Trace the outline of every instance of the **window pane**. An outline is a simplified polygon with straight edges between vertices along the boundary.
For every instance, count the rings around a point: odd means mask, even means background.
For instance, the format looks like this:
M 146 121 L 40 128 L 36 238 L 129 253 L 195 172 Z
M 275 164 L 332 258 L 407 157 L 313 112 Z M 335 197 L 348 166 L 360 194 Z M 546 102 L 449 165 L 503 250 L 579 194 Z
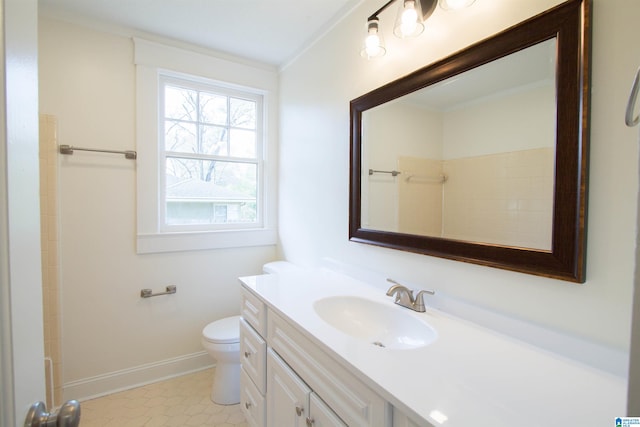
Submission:
M 165 96 L 164 100 L 165 104 L 165 117 L 182 120 L 195 121 L 197 120 L 197 91 L 167 85 L 165 88 Z
M 200 96 L 201 120 L 202 122 L 221 125 L 227 125 L 227 97 L 225 96 L 218 95 L 202 92 Z
M 256 136 L 255 131 L 235 129 L 231 129 L 230 134 L 230 149 L 231 151 L 230 156 L 234 157 L 255 158 L 256 156 Z
M 165 150 L 188 153 L 198 153 L 197 132 L 197 128 L 195 124 L 166 120 L 165 123 Z
M 203 144 L 203 153 L 211 155 L 228 156 L 228 144 L 227 139 L 228 133 L 226 127 L 212 126 L 203 126 L 203 132 L 202 136 Z
M 257 213 L 257 164 L 173 158 L 167 158 L 166 169 L 166 223 L 170 225 L 241 223 L 254 223 L 258 222 Z
M 202 203 L 187 201 L 176 201 L 172 200 L 167 201 L 166 210 L 167 225 L 207 224 L 211 224 L 210 219 L 212 215 L 212 207 L 210 203 Z
M 256 102 L 242 99 L 232 98 L 230 100 L 230 125 L 234 127 L 239 127 L 247 129 L 256 129 Z

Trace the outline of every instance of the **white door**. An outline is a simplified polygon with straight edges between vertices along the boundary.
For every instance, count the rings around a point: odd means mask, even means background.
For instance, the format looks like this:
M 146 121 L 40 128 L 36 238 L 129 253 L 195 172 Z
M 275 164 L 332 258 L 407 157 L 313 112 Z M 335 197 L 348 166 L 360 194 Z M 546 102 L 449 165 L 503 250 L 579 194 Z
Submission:
M 45 399 L 40 250 L 39 176 L 38 165 L 37 21 L 37 0 L 0 0 L 0 83 L 0 118 L 0 425 L 5 426 L 22 426 L 31 403 Z
M 632 305 L 632 323 L 630 347 L 628 389 L 627 416 L 635 416 L 640 415 L 640 231 L 636 236 L 636 256 L 634 290 Z M 627 113 L 631 113 L 629 118 L 633 120 L 638 117 L 637 111 L 639 102 L 639 97 L 637 91 L 634 98 L 633 90 L 629 102 Z M 638 68 L 633 87 L 640 83 L 640 68 Z M 637 212 L 640 213 L 640 199 L 637 200 Z M 640 227 L 640 215 L 637 216 L 638 227 Z M 640 141 L 640 133 L 638 138 Z
M 310 389 L 271 348 L 267 353 L 267 388 L 268 392 L 266 397 L 267 403 L 267 427 L 304 427 L 306 424 L 306 418 L 308 415 Z

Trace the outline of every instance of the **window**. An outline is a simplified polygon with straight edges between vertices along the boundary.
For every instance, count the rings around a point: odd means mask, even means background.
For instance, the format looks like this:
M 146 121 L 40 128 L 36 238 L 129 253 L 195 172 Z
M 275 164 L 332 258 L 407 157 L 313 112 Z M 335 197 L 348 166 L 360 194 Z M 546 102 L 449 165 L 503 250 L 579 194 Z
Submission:
M 251 64 L 134 38 L 136 74 L 136 146 L 138 157 L 136 162 L 137 196 L 137 253 L 150 253 L 270 245 L 277 243 L 276 163 L 273 158 L 276 148 L 278 74 L 277 69 L 259 64 Z
M 262 208 L 260 195 L 262 168 L 261 156 L 262 146 L 262 96 L 254 94 L 172 77 L 161 77 L 160 113 L 161 121 L 160 142 L 163 168 L 161 169 L 162 195 L 162 230 L 199 230 L 240 229 L 261 226 Z

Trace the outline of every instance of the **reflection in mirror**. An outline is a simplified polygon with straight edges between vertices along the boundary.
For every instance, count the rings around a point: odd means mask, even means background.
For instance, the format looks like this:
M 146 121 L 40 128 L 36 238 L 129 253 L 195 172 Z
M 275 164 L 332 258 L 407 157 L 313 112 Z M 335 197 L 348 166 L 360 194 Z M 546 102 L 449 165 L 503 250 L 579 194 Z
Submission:
M 452 55 L 352 100 L 350 106 L 351 145 L 349 221 L 349 237 L 351 241 L 441 257 L 581 283 L 585 281 L 587 162 L 590 77 L 590 0 L 568 0 L 551 9 Z
M 362 226 L 371 229 L 551 251 L 555 151 L 556 115 L 555 101 L 556 39 L 552 38 L 507 56 L 365 111 L 362 115 Z

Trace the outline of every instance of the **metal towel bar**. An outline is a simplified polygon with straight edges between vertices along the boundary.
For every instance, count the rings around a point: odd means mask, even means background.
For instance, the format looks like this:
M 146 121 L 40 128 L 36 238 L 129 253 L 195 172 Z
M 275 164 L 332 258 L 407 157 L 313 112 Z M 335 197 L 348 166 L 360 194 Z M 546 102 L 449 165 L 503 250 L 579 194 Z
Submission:
M 374 173 L 389 174 L 390 174 L 394 177 L 402 173 L 399 171 L 394 170 L 390 171 L 379 170 L 369 169 L 369 175 L 373 175 Z
M 126 159 L 136 159 L 137 155 L 136 151 L 128 150 L 124 151 L 112 150 L 92 149 L 88 148 L 81 148 L 68 145 L 59 145 L 59 152 L 62 154 L 72 155 L 74 151 L 80 151 L 99 152 L 104 153 L 123 154 Z
M 411 174 L 406 176 L 405 180 L 406 182 L 425 183 L 437 183 L 441 184 L 446 182 L 448 178 L 446 175 L 442 174 L 436 176 L 418 175 Z
M 627 106 L 625 118 L 626 125 L 630 127 L 636 126 L 640 121 L 640 116 L 634 116 L 634 108 L 637 100 L 638 94 L 640 87 L 640 68 L 638 68 L 633 83 L 630 95 Z
M 147 289 L 149 288 L 142 289 L 140 294 L 141 298 L 148 298 L 163 295 L 174 294 L 178 291 L 176 285 L 168 285 L 165 292 L 157 293 L 153 293 L 152 289 Z

